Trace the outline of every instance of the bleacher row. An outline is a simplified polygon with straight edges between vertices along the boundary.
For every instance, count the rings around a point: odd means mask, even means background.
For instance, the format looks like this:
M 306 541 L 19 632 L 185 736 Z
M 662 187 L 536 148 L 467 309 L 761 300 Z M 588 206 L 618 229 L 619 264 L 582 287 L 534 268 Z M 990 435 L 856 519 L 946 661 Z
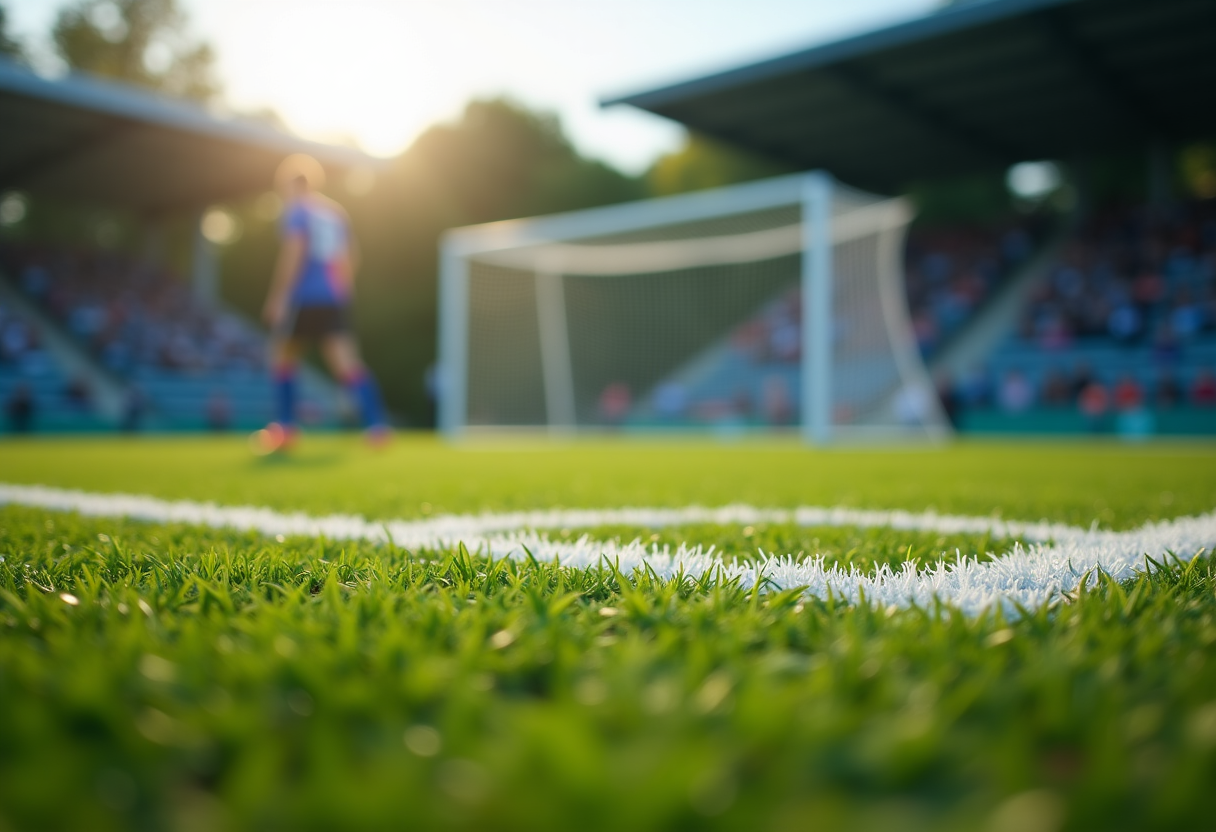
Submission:
M 126 380 L 128 397 L 122 414 L 113 419 L 102 415 L 80 380 L 69 375 L 53 358 L 44 353 L 33 359 L 19 362 L 0 361 L 0 397 L 4 418 L 0 432 L 85 432 L 121 428 L 127 430 L 246 430 L 261 426 L 272 418 L 271 385 L 266 373 L 260 370 L 194 374 L 179 374 L 151 368 L 135 369 Z M 303 377 L 301 416 L 305 424 L 320 426 L 336 424 L 341 419 L 331 393 Z
M 102 429 L 108 426 L 105 420 L 99 418 L 91 408 L 73 403 L 67 393 L 71 381 L 53 361 L 31 374 L 30 368 L 10 363 L 0 363 L 0 400 L 4 406 L 4 426 L 1 430 L 26 430 L 35 429 L 56 432 L 78 432 Z
M 106 430 L 244 430 L 262 426 L 272 418 L 271 385 L 265 365 L 266 341 L 259 331 L 221 307 L 198 303 L 179 279 L 117 256 L 8 247 L 0 250 L 0 277 L 37 307 L 44 319 L 69 336 L 78 353 L 88 356 L 95 377 L 121 386 L 124 396 L 120 413 L 102 413 L 87 374 L 70 374 L 38 339 L 38 323 L 0 300 L 0 401 L 4 418 L 0 430 L 12 432 L 48 432 Z M 301 421 L 312 426 L 336 425 L 342 422 L 344 402 L 316 373 L 301 375 Z
M 1015 372 L 1023 374 L 1037 389 L 1044 389 L 1057 376 L 1075 377 L 1085 374 L 1111 387 L 1129 376 L 1146 389 L 1153 389 L 1163 379 L 1172 380 L 1181 390 L 1188 390 L 1205 374 L 1210 374 L 1216 365 L 1216 338 L 1208 338 L 1194 342 L 1181 354 L 1164 359 L 1156 349 L 1147 346 L 1130 348 L 1113 345 L 1100 339 L 1075 344 L 1063 355 L 1045 351 L 1024 343 L 1013 343 L 995 353 L 989 362 L 990 375 L 999 378 Z
M 149 404 L 151 426 L 185 430 L 249 429 L 263 425 L 272 419 L 271 382 L 265 369 L 235 370 L 187 374 L 152 368 L 137 368 L 128 378 L 135 389 Z M 331 393 L 318 385 L 306 374 L 301 381 L 301 421 L 306 425 L 317 426 L 338 424 L 340 403 L 335 401 Z

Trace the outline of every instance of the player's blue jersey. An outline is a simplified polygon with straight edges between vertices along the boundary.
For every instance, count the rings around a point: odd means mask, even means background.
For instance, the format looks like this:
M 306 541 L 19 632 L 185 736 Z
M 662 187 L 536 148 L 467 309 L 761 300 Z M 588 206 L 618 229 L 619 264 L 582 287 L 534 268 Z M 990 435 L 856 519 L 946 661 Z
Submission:
M 305 197 L 294 201 L 288 205 L 283 218 L 282 231 L 284 239 L 301 238 L 304 243 L 304 261 L 291 295 L 294 306 L 329 306 L 346 304 L 350 297 L 352 280 L 350 254 L 350 235 L 347 220 L 341 211 L 327 201 L 316 197 Z

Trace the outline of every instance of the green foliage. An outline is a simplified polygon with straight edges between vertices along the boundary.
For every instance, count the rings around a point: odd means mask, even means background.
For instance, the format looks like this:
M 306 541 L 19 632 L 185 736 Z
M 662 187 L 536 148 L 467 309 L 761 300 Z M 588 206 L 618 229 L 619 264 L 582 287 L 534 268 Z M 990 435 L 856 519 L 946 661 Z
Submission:
M 1216 198 L 1216 139 L 1193 144 L 1183 149 L 1178 155 L 1179 172 L 1187 197 L 1206 199 Z
M 215 97 L 219 88 L 214 76 L 215 54 L 208 44 L 194 41 L 186 34 L 186 18 L 176 0 L 78 0 L 60 11 L 51 35 L 58 53 L 72 68 L 154 89 L 174 96 L 206 101 Z
M 580 157 L 564 134 L 555 115 L 533 112 L 506 99 L 470 102 L 458 123 L 437 125 L 422 134 L 401 160 L 401 168 L 424 171 L 450 202 L 459 223 L 475 223 L 570 210 L 643 197 L 645 193 L 641 185 L 595 161 Z
M 0 5 L 0 56 L 7 59 L 23 62 L 25 58 L 24 45 L 8 30 L 8 11 Z
M 682 148 L 658 159 L 647 172 L 646 179 L 652 195 L 661 196 L 719 187 L 793 172 L 792 168 L 730 146 L 698 134 L 691 134 Z
M 916 221 L 924 224 L 962 223 L 983 223 L 1007 218 L 1013 210 L 1013 199 L 1005 182 L 1005 171 L 995 171 L 990 173 L 912 184 L 908 191 L 916 210 Z

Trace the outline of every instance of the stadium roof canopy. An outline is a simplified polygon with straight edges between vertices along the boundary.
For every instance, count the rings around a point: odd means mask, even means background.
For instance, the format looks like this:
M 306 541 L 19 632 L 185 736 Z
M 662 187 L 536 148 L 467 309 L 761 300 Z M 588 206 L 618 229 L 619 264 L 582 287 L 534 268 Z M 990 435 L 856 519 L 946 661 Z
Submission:
M 0 60 L 0 189 L 14 188 L 153 212 L 192 208 L 267 189 L 278 164 L 288 154 L 302 152 L 313 156 L 332 172 L 374 164 L 378 161 L 358 151 L 305 141 L 249 119 L 221 119 L 199 106 L 119 84 L 80 75 L 51 80 L 10 62 Z
M 1216 135 L 1216 3 L 1211 0 L 979 0 L 950 7 L 912 21 L 684 83 L 604 101 L 605 105 L 625 103 L 677 120 L 696 131 L 804 168 L 825 168 L 854 185 L 896 191 L 911 180 L 978 171 L 1027 160 L 1058 159 Z

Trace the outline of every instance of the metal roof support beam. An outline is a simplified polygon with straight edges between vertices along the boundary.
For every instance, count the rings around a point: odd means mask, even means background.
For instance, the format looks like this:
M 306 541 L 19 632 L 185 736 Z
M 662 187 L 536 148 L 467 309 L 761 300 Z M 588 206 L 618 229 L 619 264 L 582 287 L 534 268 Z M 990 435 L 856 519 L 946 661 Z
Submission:
M 965 146 L 980 156 L 988 157 L 990 161 L 1008 164 L 1022 160 L 1021 153 L 986 134 L 960 122 L 949 114 L 932 106 L 918 101 L 906 92 L 878 82 L 862 69 L 854 64 L 842 64 L 825 68 L 820 70 L 857 91 L 880 102 L 889 108 L 925 127 L 935 134 L 941 135 Z
M 215 246 L 203 233 L 203 223 L 207 208 L 202 208 L 196 216 L 194 223 L 195 228 L 193 246 L 191 273 L 191 284 L 195 297 L 206 306 L 212 306 L 218 300 L 220 279 L 219 270 L 219 258 Z

